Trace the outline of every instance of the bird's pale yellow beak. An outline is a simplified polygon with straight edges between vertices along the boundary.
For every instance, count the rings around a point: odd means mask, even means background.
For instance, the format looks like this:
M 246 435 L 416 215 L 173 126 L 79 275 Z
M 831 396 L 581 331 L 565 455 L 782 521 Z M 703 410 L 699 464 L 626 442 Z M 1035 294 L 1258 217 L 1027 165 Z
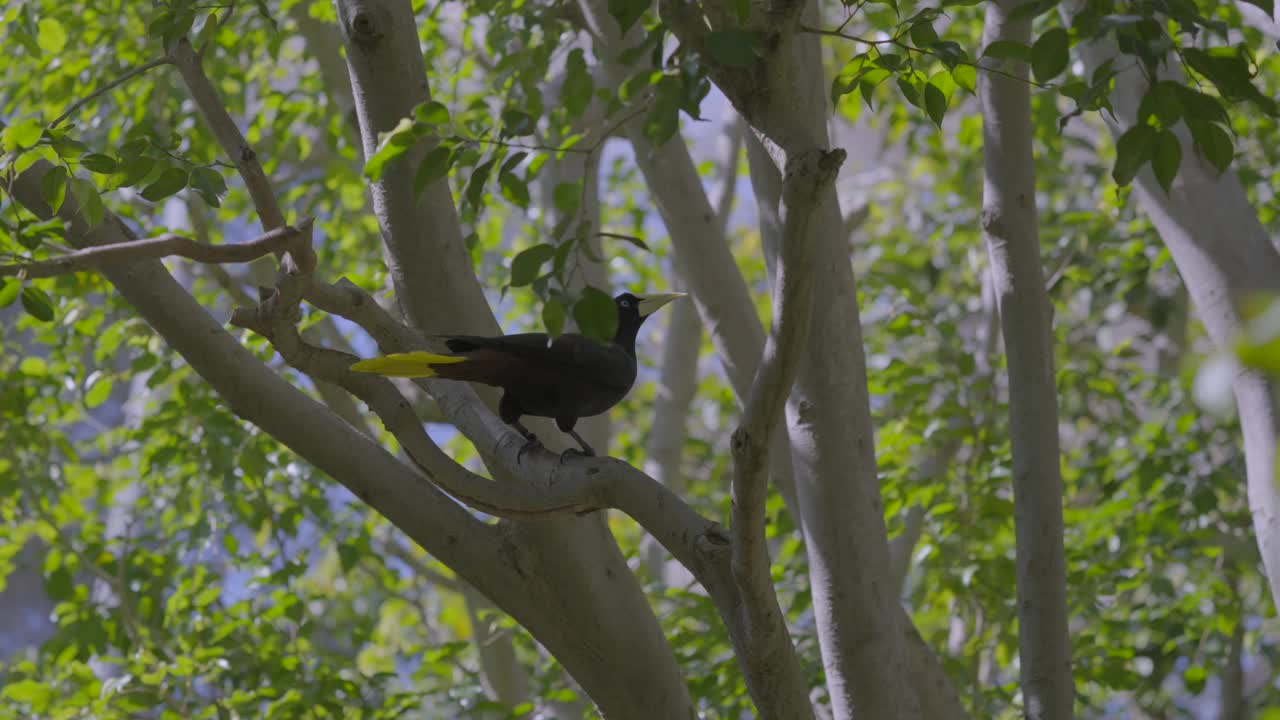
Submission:
M 652 314 L 668 303 L 679 298 L 685 297 L 687 293 L 655 293 L 653 294 L 637 295 L 640 301 L 638 310 L 641 317 L 646 317 Z

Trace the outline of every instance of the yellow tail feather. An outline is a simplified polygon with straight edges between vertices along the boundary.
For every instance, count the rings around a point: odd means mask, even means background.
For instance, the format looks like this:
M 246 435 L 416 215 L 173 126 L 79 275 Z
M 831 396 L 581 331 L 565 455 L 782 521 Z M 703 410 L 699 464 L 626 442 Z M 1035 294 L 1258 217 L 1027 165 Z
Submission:
M 350 366 L 351 370 L 376 374 L 392 377 L 432 377 L 438 375 L 432 366 L 464 362 L 466 358 L 416 351 L 417 352 L 399 353 L 360 361 Z

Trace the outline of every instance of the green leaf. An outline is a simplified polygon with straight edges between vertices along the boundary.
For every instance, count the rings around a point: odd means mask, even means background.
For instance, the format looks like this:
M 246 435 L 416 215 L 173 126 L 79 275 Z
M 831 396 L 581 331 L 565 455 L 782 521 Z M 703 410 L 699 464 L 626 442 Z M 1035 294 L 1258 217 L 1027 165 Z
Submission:
M 55 694 L 54 688 L 47 684 L 30 679 L 8 682 L 0 692 L 0 696 L 4 697 L 19 703 L 23 703 L 31 706 L 33 710 L 40 712 L 45 711 Z
M 682 83 L 675 76 L 665 76 L 657 83 L 655 98 L 644 123 L 644 133 L 656 145 L 663 145 L 675 135 L 679 128 L 679 113 L 683 93 Z
M 913 44 L 919 47 L 927 47 L 939 41 L 939 38 L 936 31 L 933 26 L 931 21 L 926 20 L 917 23 L 911 26 L 909 35 Z
M 960 44 L 953 41 L 935 41 L 930 46 L 932 51 L 943 63 L 949 69 L 954 68 L 967 60 L 967 56 L 964 50 Z
M 644 240 L 636 236 L 617 233 L 609 233 L 601 236 L 611 239 L 621 240 L 645 251 L 652 252 L 652 250 Z
M 1137 122 L 1144 123 L 1153 117 L 1157 120 L 1158 126 L 1165 129 L 1172 128 L 1181 119 L 1182 111 L 1178 89 L 1181 84 L 1170 81 L 1160 81 L 1153 84 L 1144 95 L 1139 107 Z
M 417 132 L 413 122 L 408 118 L 402 118 L 395 128 L 388 132 L 380 135 L 379 143 L 373 155 L 367 160 L 364 170 L 365 177 L 375 181 L 380 179 L 387 163 L 398 157 L 418 140 Z
M 499 173 L 499 182 L 503 195 L 507 200 L 524 209 L 528 208 L 530 201 L 530 194 L 526 182 L 512 172 Z
M 1157 180 L 1167 193 L 1170 191 L 1172 183 L 1175 178 L 1181 162 L 1181 148 L 1177 136 L 1170 130 L 1160 130 L 1156 136 L 1153 150 L 1152 167 Z
M 105 216 L 105 210 L 98 190 L 94 183 L 84 178 L 71 177 L 69 183 L 71 192 L 77 203 L 77 210 L 90 228 L 97 227 L 102 221 Z
M 532 135 L 536 128 L 536 124 L 533 117 L 524 111 L 513 109 L 506 109 L 502 115 L 503 128 L 500 134 L 505 137 L 519 137 Z
M 86 381 L 84 401 L 87 408 L 92 409 L 99 406 L 108 399 L 113 388 L 113 380 L 99 371 L 94 371 Z
M 996 59 L 1011 59 L 1024 61 L 1028 61 L 1031 56 L 1031 48 L 1025 44 L 1009 41 L 994 41 L 985 47 L 981 57 L 988 57 Z
M 1124 186 L 1129 184 L 1143 165 L 1151 159 L 1154 148 L 1157 131 L 1151 126 L 1143 124 L 1134 126 L 1121 135 L 1117 142 L 1117 155 L 1112 175 L 1117 185 Z
M 42 51 L 51 54 L 56 54 L 62 52 L 66 45 L 68 37 L 66 29 L 57 19 L 45 17 L 38 22 L 37 44 Z
M 504 161 L 499 172 L 502 174 L 511 173 L 515 167 L 527 157 L 530 153 L 522 151 L 513 154 Z
M 556 246 L 544 243 L 523 250 L 513 258 L 511 266 L 511 278 L 509 283 L 510 287 L 520 287 L 530 284 L 540 273 L 541 266 L 553 257 L 556 251 Z
M 426 154 L 420 164 L 414 178 L 414 187 L 415 195 L 420 196 L 431 184 L 447 175 L 453 161 L 454 153 L 451 147 L 444 145 L 438 145 Z
M 957 85 L 972 94 L 976 94 L 976 68 L 971 65 L 959 65 L 951 70 L 952 77 Z
M 12 304 L 18 297 L 23 285 L 18 279 L 11 279 L 9 280 L 0 280 L 0 308 L 6 307 Z
M 55 315 L 53 302 L 49 295 L 39 288 L 29 285 L 21 289 L 21 303 L 25 311 L 33 317 L 44 322 L 51 322 Z
M 129 187 L 137 185 L 150 175 L 158 163 L 158 159 L 144 155 L 140 155 L 123 161 L 119 173 L 119 187 Z
M 363 550 L 356 543 L 349 541 L 345 541 L 337 544 L 336 550 L 339 557 L 340 563 L 344 574 L 350 574 L 353 569 L 357 566 L 364 555 Z
M 468 202 L 474 207 L 479 207 L 483 198 L 484 187 L 495 163 L 495 159 L 490 159 L 477 167 L 472 173 L 465 190 L 464 194 Z
M 1014 8 L 1009 14 L 1008 19 L 1012 23 L 1020 20 L 1033 18 L 1051 9 L 1059 4 L 1060 0 L 1035 0 L 1023 3 Z
M 0 134 L 0 149 L 6 152 L 12 152 L 21 148 L 34 147 L 40 140 L 43 130 L 43 124 L 36 118 L 27 118 L 8 125 Z
M 1218 123 L 1230 127 L 1230 119 L 1227 111 L 1220 99 L 1179 83 L 1173 83 L 1179 105 L 1186 118 Z
M 1234 157 L 1234 151 L 1233 142 L 1229 134 L 1220 126 L 1216 124 L 1197 120 L 1188 120 L 1187 124 L 1191 131 L 1192 137 L 1196 147 L 1209 163 L 1221 173 L 1226 171 L 1230 166 Z
M 92 172 L 105 175 L 115 173 L 119 167 L 119 163 L 112 157 L 108 155 L 97 153 L 92 153 L 83 156 L 80 160 L 81 165 L 86 169 Z
M 581 198 L 582 186 L 580 182 L 568 182 L 566 183 L 558 183 L 553 190 L 553 202 L 556 209 L 562 216 L 570 216 L 577 212 Z
M 45 203 L 56 213 L 61 207 L 65 199 L 67 188 L 68 171 L 65 166 L 56 165 L 47 172 L 41 179 L 41 196 Z
M 624 34 L 640 19 L 649 8 L 650 0 L 608 0 L 608 12 L 618 23 L 620 31 Z
M 173 195 L 185 188 L 189 180 L 189 175 L 187 171 L 178 167 L 169 167 L 162 172 L 160 177 L 143 189 L 140 193 L 145 200 L 156 202 Z
M 1066 30 L 1062 28 L 1054 28 L 1047 31 L 1037 39 L 1031 49 L 1030 61 L 1035 79 L 1041 82 L 1047 82 L 1065 70 L 1069 61 L 1069 37 Z
M 948 106 L 948 101 L 945 93 L 940 87 L 931 81 L 924 86 L 924 93 L 923 91 L 925 109 L 931 120 L 940 128 Z
M 414 117 L 416 121 L 429 125 L 442 125 L 450 123 L 450 113 L 446 106 L 436 101 L 429 101 L 415 106 L 414 113 Z
M 213 168 L 205 167 L 200 167 L 192 170 L 190 177 L 190 185 L 202 198 L 208 206 L 216 208 L 220 206 L 221 196 L 227 192 L 227 186 L 222 174 Z
M 1198 695 L 1205 687 L 1208 676 L 1207 670 L 1202 666 L 1196 665 L 1192 665 L 1183 670 L 1183 680 L 1186 685 L 1188 690 L 1194 695 Z
M 1212 82 L 1226 100 L 1248 100 L 1268 114 L 1273 116 L 1280 115 L 1280 106 L 1275 99 L 1260 92 L 1251 81 L 1252 74 L 1249 49 L 1241 47 L 1218 47 L 1208 51 L 1192 47 L 1182 50 L 1183 56 L 1191 67 Z
M 570 53 L 566 62 L 566 75 L 562 90 L 562 100 L 569 118 L 574 119 L 581 117 L 590 103 L 594 89 L 594 80 L 585 61 L 583 48 L 575 48 Z
M 617 307 L 612 297 L 602 291 L 588 285 L 583 290 L 580 297 L 573 307 L 573 317 L 582 334 L 603 341 L 611 340 L 616 332 L 618 317 Z
M 541 314 L 544 327 L 547 333 L 553 337 L 558 336 L 563 330 L 567 316 L 565 307 L 557 297 L 552 296 L 544 303 Z
M 733 67 L 749 68 L 754 65 L 757 59 L 753 45 L 753 38 L 751 34 L 740 30 L 731 29 L 714 31 L 707 35 L 705 45 L 708 55 L 717 62 Z

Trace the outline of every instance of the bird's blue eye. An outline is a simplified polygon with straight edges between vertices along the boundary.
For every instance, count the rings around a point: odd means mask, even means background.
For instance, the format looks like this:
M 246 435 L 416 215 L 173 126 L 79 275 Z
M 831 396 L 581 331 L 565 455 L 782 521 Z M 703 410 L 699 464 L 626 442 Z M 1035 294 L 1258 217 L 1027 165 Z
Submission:
M 630 307 L 630 302 L 626 300 L 622 300 L 621 303 L 622 307 Z

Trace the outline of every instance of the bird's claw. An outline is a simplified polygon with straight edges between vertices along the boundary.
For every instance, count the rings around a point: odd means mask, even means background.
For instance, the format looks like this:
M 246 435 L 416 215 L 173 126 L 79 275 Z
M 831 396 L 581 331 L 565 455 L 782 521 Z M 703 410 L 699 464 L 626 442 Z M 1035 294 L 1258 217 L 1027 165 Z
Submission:
M 589 449 L 569 448 L 561 452 L 560 457 L 560 461 L 562 462 L 569 458 L 576 456 L 589 457 L 595 457 L 595 452 Z
M 521 464 L 523 455 L 527 452 L 542 445 L 536 436 L 530 435 L 526 440 L 526 441 L 517 452 L 517 465 Z

